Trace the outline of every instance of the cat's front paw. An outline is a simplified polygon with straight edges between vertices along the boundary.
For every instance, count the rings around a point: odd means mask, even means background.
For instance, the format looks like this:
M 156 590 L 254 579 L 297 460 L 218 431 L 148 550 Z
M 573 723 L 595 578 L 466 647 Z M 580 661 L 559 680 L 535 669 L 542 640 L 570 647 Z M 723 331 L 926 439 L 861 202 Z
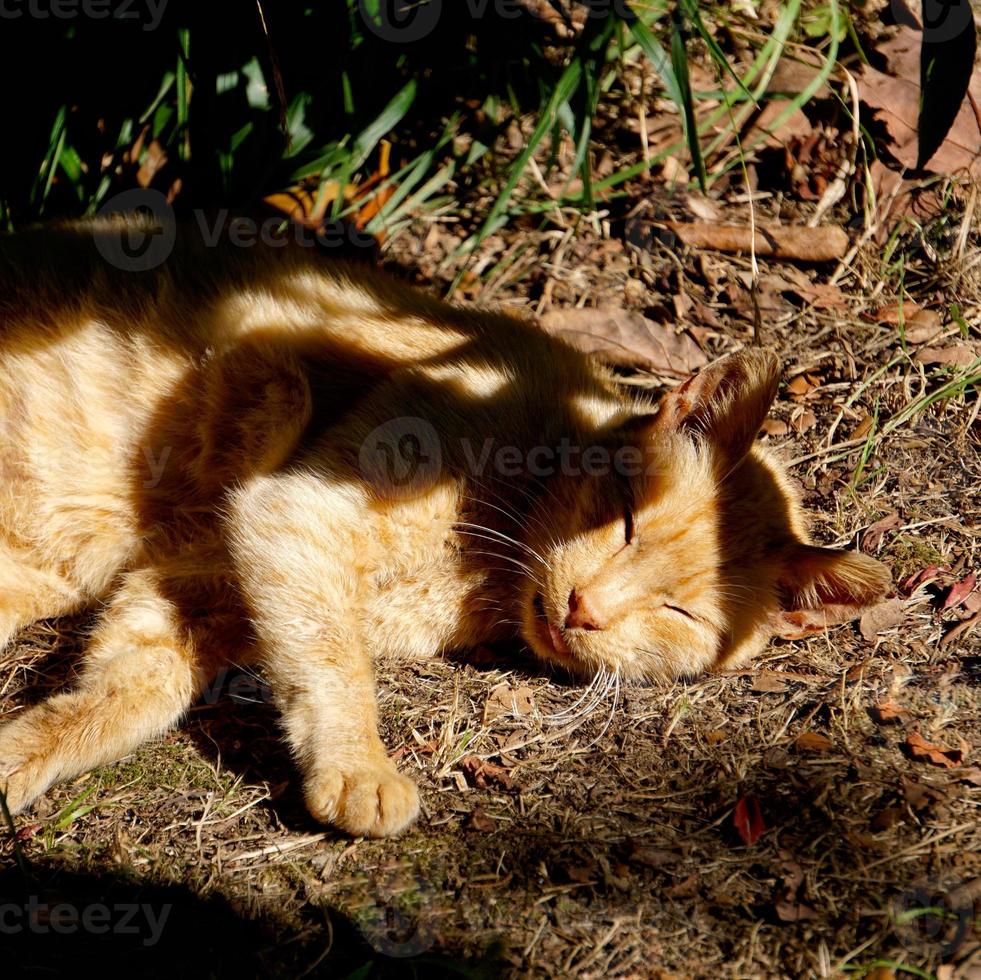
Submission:
M 412 780 L 398 772 L 392 763 L 386 760 L 359 768 L 330 768 L 307 779 L 304 790 L 308 810 L 318 821 L 331 824 L 354 836 L 384 837 L 397 835 L 413 823 L 419 812 L 418 790 Z
M 10 726 L 5 729 L 0 728 L 0 787 L 11 815 L 16 815 L 27 809 L 34 800 L 45 791 L 49 783 L 37 761 L 20 752 L 8 733 Z

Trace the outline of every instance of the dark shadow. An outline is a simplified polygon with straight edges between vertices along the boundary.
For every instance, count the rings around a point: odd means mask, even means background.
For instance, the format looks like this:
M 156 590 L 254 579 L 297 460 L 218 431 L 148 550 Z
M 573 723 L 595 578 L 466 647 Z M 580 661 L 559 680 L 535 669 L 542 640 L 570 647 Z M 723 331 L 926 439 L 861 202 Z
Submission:
M 269 906 L 260 914 L 246 914 L 220 893 L 204 898 L 181 885 L 153 883 L 123 874 L 91 875 L 64 870 L 53 864 L 31 864 L 26 878 L 16 866 L 0 872 L 0 959 L 6 976 L 29 977 L 76 976 L 173 978 L 314 977 L 330 978 L 481 977 L 497 975 L 495 952 L 477 958 L 443 947 L 424 921 L 416 921 L 381 904 L 360 927 L 334 908 L 306 904 L 300 914 L 302 921 L 288 922 Z
M 4 102 L 3 131 L 12 135 L 0 160 L 0 184 L 16 226 L 38 216 L 37 178 L 58 112 L 66 106 L 66 141 L 90 167 L 79 178 L 80 197 L 71 181 L 55 180 L 45 207 L 45 216 L 79 214 L 95 196 L 104 174 L 112 179 L 111 193 L 137 185 L 137 164 L 124 155 L 139 135 L 140 122 L 121 140 L 127 120 L 140 120 L 155 102 L 168 75 L 172 83 L 162 102 L 172 115 L 160 131 L 170 158 L 152 182 L 164 191 L 180 180 L 179 208 L 254 206 L 266 192 L 291 185 L 293 171 L 321 160 L 332 143 L 351 141 L 376 119 L 404 85 L 416 85 L 410 108 L 399 126 L 399 150 L 415 155 L 430 147 L 447 117 L 459 112 L 463 130 L 490 147 L 502 128 L 484 108 L 489 94 L 533 108 L 562 72 L 562 61 L 548 51 L 556 36 L 551 25 L 514 4 L 477 1 L 419 4 L 390 0 L 312 4 L 298 0 L 257 3 L 241 0 L 205 5 L 187 0 L 118 5 L 87 15 L 76 6 L 54 15 L 46 8 L 11 7 L 0 40 L 0 82 L 14 96 Z M 182 139 L 173 116 L 173 76 L 182 62 L 193 90 L 186 133 L 189 154 L 175 152 Z M 280 120 L 297 97 L 308 144 L 289 146 Z M 602 29 L 609 13 L 588 20 L 582 45 Z M 261 67 L 261 96 L 246 68 L 251 64 Z M 427 8 L 437 14 L 431 24 L 416 32 L 411 24 L 426 20 Z M 380 21 L 366 16 L 373 7 L 380 8 Z M 30 98 L 24 98 L 25 76 L 29 79 Z

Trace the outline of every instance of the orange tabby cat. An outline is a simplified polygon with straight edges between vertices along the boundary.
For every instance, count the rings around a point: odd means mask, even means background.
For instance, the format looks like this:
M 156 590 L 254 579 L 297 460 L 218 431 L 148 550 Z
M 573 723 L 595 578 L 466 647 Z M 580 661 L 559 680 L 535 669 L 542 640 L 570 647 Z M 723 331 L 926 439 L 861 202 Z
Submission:
M 869 557 L 809 545 L 798 502 L 779 465 L 753 441 L 777 389 L 778 359 L 766 351 L 743 351 L 712 364 L 654 406 L 635 402 L 592 360 L 515 317 L 452 307 L 361 268 L 332 264 L 302 248 L 210 248 L 184 231 L 166 263 L 153 272 L 123 272 L 104 262 L 94 240 L 120 234 L 119 221 L 96 221 L 0 239 L 0 649 L 25 625 L 99 603 L 101 611 L 75 688 L 21 712 L 0 729 L 0 783 L 12 812 L 21 811 L 56 781 L 117 759 L 176 723 L 223 665 L 261 663 L 276 697 L 312 815 L 356 835 L 394 835 L 411 823 L 419 810 L 416 786 L 395 769 L 378 735 L 372 657 L 429 655 L 520 635 L 539 657 L 587 679 L 604 670 L 632 680 L 670 678 L 749 659 L 775 633 L 805 630 L 848 619 L 885 594 L 887 571 Z

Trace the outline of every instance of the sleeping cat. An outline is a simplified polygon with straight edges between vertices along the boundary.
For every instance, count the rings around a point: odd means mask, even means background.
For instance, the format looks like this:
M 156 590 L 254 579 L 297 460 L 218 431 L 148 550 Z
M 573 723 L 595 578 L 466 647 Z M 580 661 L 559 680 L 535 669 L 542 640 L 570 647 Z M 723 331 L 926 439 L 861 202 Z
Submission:
M 118 759 L 176 723 L 224 665 L 261 665 L 273 690 L 313 816 L 355 835 L 396 835 L 418 815 L 417 788 L 397 771 L 378 735 L 372 658 L 415 657 L 518 637 L 543 660 L 587 680 L 603 670 L 637 682 L 672 678 L 750 659 L 775 634 L 805 632 L 851 618 L 886 593 L 890 577 L 882 565 L 863 555 L 809 545 L 797 498 L 777 461 L 753 442 L 777 390 L 779 366 L 773 353 L 750 349 L 719 360 L 653 404 L 627 395 L 603 366 L 509 314 L 455 308 L 366 269 L 330 262 L 300 247 L 207 247 L 186 229 L 165 264 L 151 272 L 122 272 L 104 261 L 96 239 L 121 234 L 120 219 L 99 219 L 0 238 L 0 651 L 22 626 L 94 605 L 100 613 L 75 687 L 14 715 L 0 730 L 0 784 L 12 813 L 24 810 L 53 783 Z

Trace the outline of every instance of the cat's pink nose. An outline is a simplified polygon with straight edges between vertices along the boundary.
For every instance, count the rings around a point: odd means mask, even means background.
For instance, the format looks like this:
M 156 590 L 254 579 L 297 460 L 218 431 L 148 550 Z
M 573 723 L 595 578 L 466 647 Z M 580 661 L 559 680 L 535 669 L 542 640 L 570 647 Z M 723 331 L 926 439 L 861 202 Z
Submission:
M 586 597 L 574 588 L 569 596 L 568 603 L 569 611 L 564 624 L 567 629 L 603 630 L 604 626 L 603 619 L 598 610 L 592 607 Z

